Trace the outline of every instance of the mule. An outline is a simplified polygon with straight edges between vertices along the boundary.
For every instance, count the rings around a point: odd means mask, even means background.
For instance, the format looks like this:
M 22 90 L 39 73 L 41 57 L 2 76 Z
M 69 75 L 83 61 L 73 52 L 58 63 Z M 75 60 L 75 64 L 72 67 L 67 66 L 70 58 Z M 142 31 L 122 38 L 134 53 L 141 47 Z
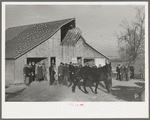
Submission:
M 112 79 L 111 75 L 112 71 L 111 63 L 107 64 L 106 62 L 106 65 L 102 67 L 98 68 L 93 68 L 86 66 L 83 67 L 78 70 L 73 77 L 72 82 L 73 80 L 72 92 L 75 92 L 75 89 L 78 82 L 82 79 L 83 79 L 83 84 L 84 92 L 87 93 L 89 92 L 86 89 L 86 84 L 87 80 L 91 80 L 93 82 L 91 83 L 96 83 L 95 90 L 95 94 L 97 94 L 97 90 L 99 82 L 102 81 L 103 81 L 105 85 L 108 92 L 109 94 L 110 90 L 110 89 L 112 85 Z

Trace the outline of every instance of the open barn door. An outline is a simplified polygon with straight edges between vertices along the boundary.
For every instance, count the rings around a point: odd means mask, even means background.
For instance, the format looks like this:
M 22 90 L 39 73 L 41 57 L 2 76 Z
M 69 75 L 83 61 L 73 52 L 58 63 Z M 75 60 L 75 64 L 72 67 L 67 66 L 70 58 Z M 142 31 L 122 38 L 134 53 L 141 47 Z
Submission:
M 99 65 L 104 66 L 105 64 L 105 58 L 95 58 L 95 64 L 98 68 Z

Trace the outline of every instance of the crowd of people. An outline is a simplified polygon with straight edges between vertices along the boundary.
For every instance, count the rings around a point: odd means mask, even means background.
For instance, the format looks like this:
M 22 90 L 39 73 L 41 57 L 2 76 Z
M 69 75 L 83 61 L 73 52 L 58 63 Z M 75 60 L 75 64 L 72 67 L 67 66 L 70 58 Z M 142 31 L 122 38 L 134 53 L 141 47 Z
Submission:
M 116 68 L 117 76 L 116 80 L 125 81 L 129 81 L 131 77 L 133 80 L 134 76 L 134 68 L 127 65 L 123 65 L 119 64 L 118 65 Z
M 35 64 L 35 62 L 30 62 L 27 64 L 25 64 L 23 70 L 24 82 L 28 87 L 32 81 L 39 81 L 39 82 L 43 80 L 47 80 L 46 73 L 47 75 L 47 72 L 46 67 L 44 63 L 41 63 Z
M 53 82 L 58 80 L 59 84 L 62 84 L 67 86 L 69 81 L 74 73 L 71 72 L 73 68 L 78 67 L 82 67 L 81 63 L 79 66 L 79 64 L 70 62 L 70 64 L 64 63 L 61 62 L 57 70 L 55 64 L 52 63 L 50 67 L 49 68 L 49 75 L 50 81 L 49 79 L 49 84 L 52 85 L 55 83 Z M 47 74 L 48 72 L 44 63 L 39 63 L 35 64 L 35 62 L 29 62 L 29 63 L 24 65 L 23 71 L 24 81 L 24 85 L 25 83 L 28 87 L 32 81 L 48 81 Z M 73 66 L 75 67 L 72 67 Z
M 58 71 L 57 68 L 55 72 L 53 65 L 54 65 L 53 63 L 52 65 L 49 69 L 50 75 L 50 85 L 53 85 L 55 80 L 58 80 L 58 82 L 61 86 L 62 85 L 68 86 L 68 82 L 72 79 L 73 74 L 76 74 L 72 71 L 75 71 L 72 69 L 80 68 L 83 66 L 80 64 L 70 62 L 69 64 L 65 63 L 62 63 L 62 61 L 58 67 Z M 59 73 L 56 72 L 57 70 L 58 72 Z
M 73 74 L 75 74 L 74 72 L 77 70 L 74 70 L 82 67 L 82 64 L 74 63 L 70 62 L 69 64 L 65 63 L 63 63 L 61 62 L 59 66 L 58 67 L 57 69 L 56 66 L 53 62 L 51 65 L 48 70 L 49 70 L 49 76 L 50 80 L 49 81 L 49 85 L 53 85 L 55 81 L 58 81 L 58 84 L 63 85 L 64 85 L 68 86 L 68 82 L 72 79 Z M 47 76 L 48 72 L 46 68 L 46 65 L 43 63 L 39 63 L 35 64 L 35 62 L 29 62 L 27 65 L 26 63 L 23 69 L 24 83 L 28 86 L 33 81 L 48 81 L 48 80 Z M 98 67 L 95 65 L 91 66 L 94 68 L 96 68 Z M 89 66 L 88 64 L 84 64 L 84 66 Z M 101 67 L 101 65 L 97 66 L 99 67 Z
M 54 63 L 53 65 L 53 62 L 49 68 L 49 76 L 50 80 L 49 81 L 49 85 L 53 85 L 54 83 L 54 81 L 58 81 L 58 84 L 63 85 L 64 85 L 68 86 L 68 82 L 72 79 L 73 74 L 75 74 L 75 73 L 71 71 L 77 71 L 73 69 L 77 69 L 82 67 L 82 64 L 74 63 L 70 62 L 69 64 L 61 62 L 57 69 Z M 43 63 L 39 63 L 35 64 L 35 62 L 30 62 L 27 64 L 25 64 L 23 69 L 24 83 L 28 86 L 33 81 L 48 81 L 47 75 L 48 71 L 47 72 L 46 65 Z M 132 67 L 131 66 L 118 64 L 118 66 L 116 68 L 117 76 L 116 80 L 125 81 L 129 81 L 131 77 L 133 80 L 134 76 L 134 68 Z M 100 65 L 98 65 L 98 67 L 95 65 L 91 66 L 94 68 L 98 68 L 102 66 Z M 86 66 L 90 66 L 87 64 L 83 65 Z

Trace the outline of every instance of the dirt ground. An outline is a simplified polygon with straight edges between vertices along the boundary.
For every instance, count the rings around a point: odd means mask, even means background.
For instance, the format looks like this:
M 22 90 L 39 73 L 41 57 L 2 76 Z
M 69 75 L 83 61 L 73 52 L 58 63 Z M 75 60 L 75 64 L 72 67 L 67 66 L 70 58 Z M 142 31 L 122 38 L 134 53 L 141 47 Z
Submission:
M 50 86 L 48 81 L 43 81 L 41 82 L 35 81 L 30 84 L 30 86 L 20 85 L 12 85 L 8 87 L 6 87 L 5 92 L 5 99 L 6 101 L 23 102 L 31 102 L 35 101 L 40 102 L 40 101 L 53 102 L 57 102 L 63 101 L 61 102 L 67 101 L 71 102 L 75 101 L 78 102 L 97 102 L 101 101 L 105 102 L 108 101 L 114 102 L 112 101 L 141 101 L 141 99 L 139 98 L 135 99 L 134 96 L 135 93 L 140 92 L 141 88 L 141 87 L 145 85 L 145 82 L 141 80 L 137 80 L 123 81 L 118 81 L 113 79 L 113 85 L 110 93 L 109 94 L 103 85 L 103 83 L 100 84 L 98 88 L 98 94 L 93 93 L 93 89 L 95 89 L 94 85 L 89 82 L 87 84 L 87 91 L 90 93 L 86 94 L 81 90 L 83 90 L 82 81 L 80 82 L 76 88 L 76 92 L 74 93 L 72 93 L 72 87 L 68 87 L 63 85 L 52 85 Z

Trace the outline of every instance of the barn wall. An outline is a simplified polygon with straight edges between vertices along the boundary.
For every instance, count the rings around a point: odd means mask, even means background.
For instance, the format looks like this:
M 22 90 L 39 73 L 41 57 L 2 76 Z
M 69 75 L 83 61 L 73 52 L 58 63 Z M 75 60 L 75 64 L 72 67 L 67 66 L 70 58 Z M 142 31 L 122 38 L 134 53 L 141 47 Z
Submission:
M 83 57 L 84 55 L 84 51 L 85 53 L 83 45 L 84 43 L 84 41 L 80 38 L 76 44 L 74 50 L 75 57 Z
M 63 56 L 63 61 L 64 63 L 68 63 L 73 60 L 71 59 L 73 58 L 82 57 L 82 65 L 83 63 L 83 59 L 86 58 L 104 58 L 104 56 L 103 56 L 97 52 L 87 45 L 85 43 L 83 39 L 84 38 L 80 38 L 77 43 L 76 43 L 74 47 L 72 46 L 62 46 Z
M 24 82 L 23 79 L 24 81 L 23 72 L 23 68 L 26 63 L 27 63 L 26 54 L 24 55 L 19 58 L 15 60 L 15 72 L 14 70 L 15 76 L 15 83 L 23 83 Z
M 84 44 L 84 51 L 85 51 L 83 56 L 86 58 L 86 57 L 89 58 L 87 57 L 100 58 L 104 58 L 104 56 L 103 56 L 88 46 L 89 45 Z
M 5 72 L 6 70 L 5 75 L 5 81 L 6 79 L 5 84 L 13 84 L 15 79 L 15 73 L 14 75 L 15 67 L 15 61 L 13 60 L 6 60 L 5 63 Z
M 33 58 L 40 57 L 47 58 L 47 63 L 45 64 L 49 64 L 45 67 L 47 67 L 47 73 L 48 71 L 47 75 L 48 81 L 49 79 L 49 74 L 50 58 L 52 57 L 56 57 L 56 67 L 58 67 L 58 66 L 62 60 L 61 52 L 60 43 L 60 30 L 57 32 L 50 38 L 49 39 L 38 46 L 31 50 L 27 53 L 23 55 L 17 59 L 15 61 L 15 83 L 23 83 L 23 70 L 24 64 L 28 63 L 27 62 L 27 58 Z
M 66 63 L 70 63 L 71 62 L 73 57 L 74 57 L 74 47 L 72 46 L 62 46 L 62 48 L 63 54 L 62 52 L 63 56 L 63 61 L 61 62 Z

